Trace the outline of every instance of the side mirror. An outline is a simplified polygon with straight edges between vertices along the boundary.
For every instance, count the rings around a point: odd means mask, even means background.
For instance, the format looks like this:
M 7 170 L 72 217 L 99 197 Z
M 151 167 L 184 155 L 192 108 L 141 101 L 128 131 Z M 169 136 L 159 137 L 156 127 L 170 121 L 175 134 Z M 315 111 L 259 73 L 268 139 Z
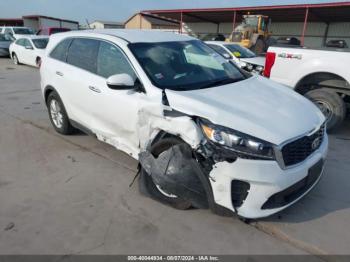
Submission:
M 33 47 L 31 46 L 25 46 L 25 49 L 32 50 L 33 50 Z
M 135 86 L 135 82 L 133 78 L 128 74 L 122 73 L 124 74 L 119 74 L 110 76 L 107 80 L 107 86 L 112 89 L 119 90 L 124 90 L 133 89 Z

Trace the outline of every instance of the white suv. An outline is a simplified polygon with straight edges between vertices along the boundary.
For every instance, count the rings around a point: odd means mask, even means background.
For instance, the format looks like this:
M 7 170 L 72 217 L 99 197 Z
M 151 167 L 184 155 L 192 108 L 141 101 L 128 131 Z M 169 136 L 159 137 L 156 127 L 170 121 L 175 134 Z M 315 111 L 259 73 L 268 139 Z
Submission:
M 67 135 L 77 128 L 95 136 L 102 141 L 108 143 L 125 152 L 140 162 L 140 190 L 152 197 L 180 209 L 186 209 L 191 207 L 208 208 L 219 214 L 237 213 L 240 217 L 249 218 L 265 217 L 277 212 L 296 202 L 311 190 L 320 179 L 328 146 L 328 138 L 324 127 L 325 118 L 316 106 L 300 95 L 289 89 L 259 76 L 251 76 L 226 60 L 202 42 L 190 37 L 171 33 L 133 30 L 97 30 L 56 34 L 51 38 L 41 65 L 41 84 L 43 96 L 47 105 L 51 121 L 57 132 Z

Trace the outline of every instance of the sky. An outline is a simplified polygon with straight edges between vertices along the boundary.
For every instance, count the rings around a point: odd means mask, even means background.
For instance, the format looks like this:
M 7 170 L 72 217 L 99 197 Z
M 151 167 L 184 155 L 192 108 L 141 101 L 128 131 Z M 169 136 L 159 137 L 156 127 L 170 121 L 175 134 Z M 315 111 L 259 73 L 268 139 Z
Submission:
M 87 18 L 90 23 L 96 20 L 100 20 L 122 22 L 126 20 L 132 15 L 142 10 L 161 9 L 199 8 L 214 7 L 222 7 L 255 6 L 270 5 L 293 4 L 343 2 L 347 2 L 344 0 L 0 0 L 0 18 L 17 18 L 26 15 L 32 15 L 37 14 L 78 21 L 84 25 Z

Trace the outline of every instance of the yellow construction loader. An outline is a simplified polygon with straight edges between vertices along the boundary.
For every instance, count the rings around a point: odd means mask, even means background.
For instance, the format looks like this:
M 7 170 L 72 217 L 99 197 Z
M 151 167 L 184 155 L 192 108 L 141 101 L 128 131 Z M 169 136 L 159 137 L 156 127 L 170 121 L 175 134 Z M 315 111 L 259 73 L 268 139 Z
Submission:
M 260 54 L 265 52 L 269 44 L 271 34 L 269 31 L 269 17 L 261 15 L 243 15 L 243 22 L 237 26 L 229 37 L 226 41 L 236 43 L 240 45 L 250 49 L 256 53 L 256 54 Z

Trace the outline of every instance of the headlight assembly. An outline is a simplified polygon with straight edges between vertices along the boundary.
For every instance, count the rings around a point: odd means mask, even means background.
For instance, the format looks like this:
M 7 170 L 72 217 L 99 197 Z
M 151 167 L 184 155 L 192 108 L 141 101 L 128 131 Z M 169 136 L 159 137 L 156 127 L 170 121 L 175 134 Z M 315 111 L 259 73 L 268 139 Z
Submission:
M 199 123 L 203 132 L 207 139 L 215 144 L 224 148 L 232 151 L 242 158 L 256 159 L 269 160 L 275 160 L 273 145 L 270 143 L 238 131 L 233 130 L 228 128 L 216 125 L 204 120 L 200 120 Z

